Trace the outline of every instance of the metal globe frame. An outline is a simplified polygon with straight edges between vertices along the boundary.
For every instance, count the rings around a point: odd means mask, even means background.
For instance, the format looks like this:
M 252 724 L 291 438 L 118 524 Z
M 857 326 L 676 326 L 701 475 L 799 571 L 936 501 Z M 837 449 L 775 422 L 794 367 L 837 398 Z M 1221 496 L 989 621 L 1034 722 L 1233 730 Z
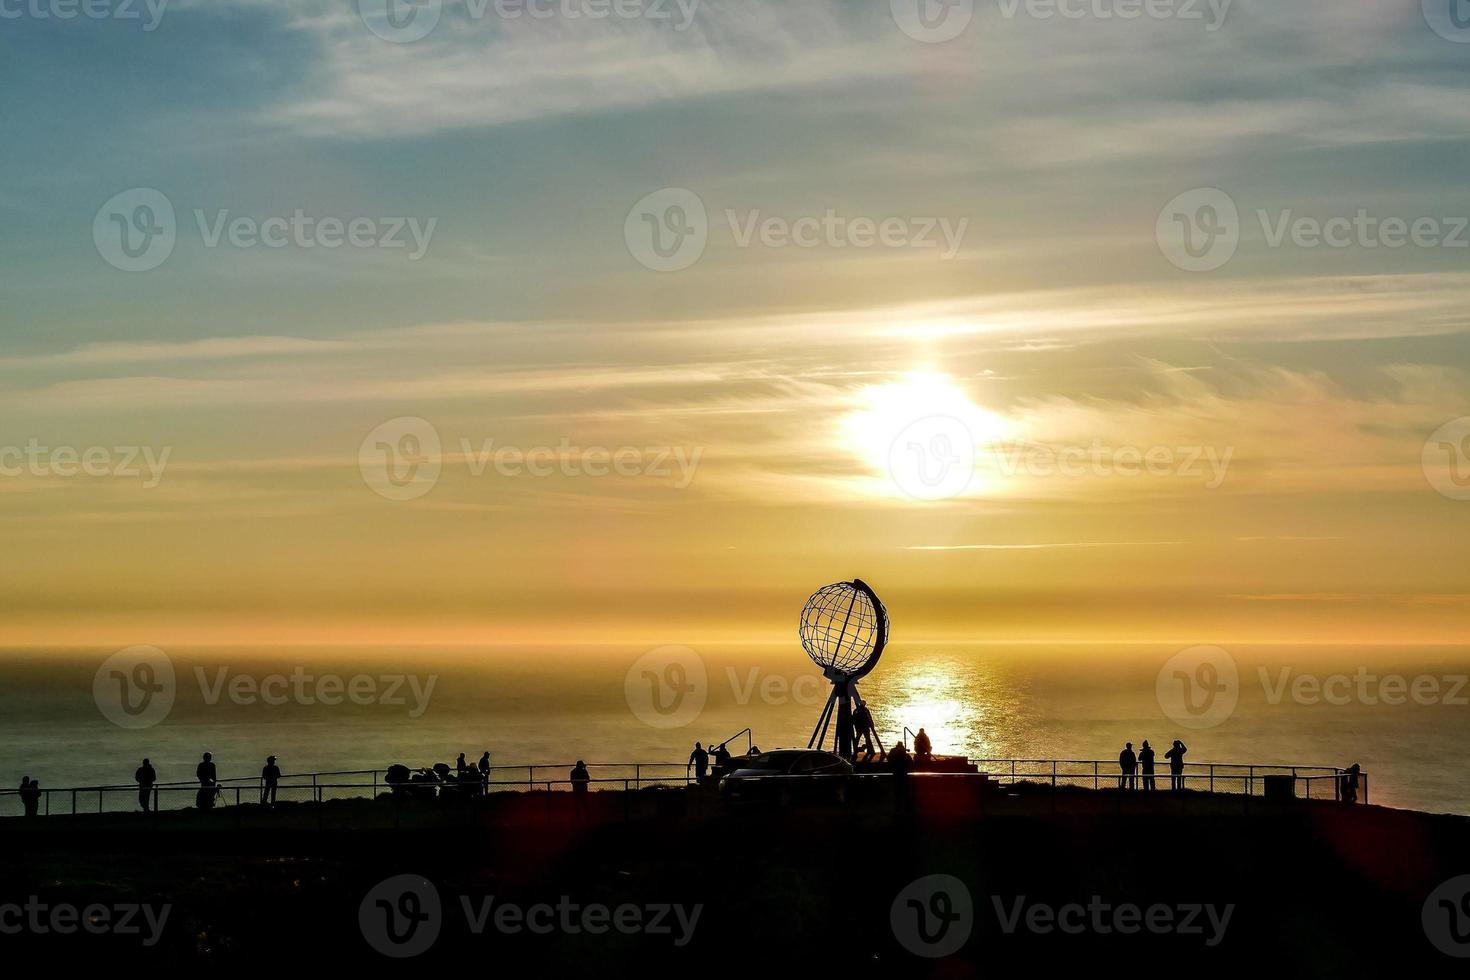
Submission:
M 808 748 L 824 748 L 835 712 L 837 723 L 832 745 L 836 754 L 851 761 L 856 753 L 852 721 L 852 701 L 858 694 L 857 683 L 875 668 L 887 644 L 889 632 L 889 620 L 886 608 L 871 587 L 860 579 L 829 585 L 813 594 L 803 608 L 799 629 L 799 637 L 806 652 L 832 685 L 832 689 L 808 744 Z

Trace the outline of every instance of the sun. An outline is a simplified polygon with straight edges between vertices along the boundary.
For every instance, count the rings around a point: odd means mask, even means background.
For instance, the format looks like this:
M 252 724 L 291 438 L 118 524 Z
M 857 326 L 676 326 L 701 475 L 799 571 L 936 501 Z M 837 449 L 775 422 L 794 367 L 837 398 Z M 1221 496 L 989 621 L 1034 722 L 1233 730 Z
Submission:
M 979 406 L 947 374 L 918 370 L 904 375 L 901 380 L 867 387 L 860 393 L 858 406 L 841 420 L 842 440 L 873 471 L 876 478 L 865 482 L 868 491 L 884 496 L 933 500 L 984 491 L 986 478 L 974 461 L 995 443 L 1012 436 L 1014 423 Z

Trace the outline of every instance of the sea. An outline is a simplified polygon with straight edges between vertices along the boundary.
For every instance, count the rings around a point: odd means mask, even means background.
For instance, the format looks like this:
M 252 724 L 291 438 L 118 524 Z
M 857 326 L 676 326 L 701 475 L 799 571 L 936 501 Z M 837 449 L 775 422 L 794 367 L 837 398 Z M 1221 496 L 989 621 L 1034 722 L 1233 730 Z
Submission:
M 271 754 L 287 774 L 431 766 L 490 753 L 498 778 L 519 779 L 514 767 L 544 765 L 524 778 L 560 778 L 573 761 L 620 766 L 595 772 L 679 775 L 694 744 L 729 742 L 733 751 L 807 746 L 828 697 L 830 683 L 795 644 L 668 646 L 301 648 L 234 647 L 8 650 L 0 652 L 0 788 L 14 788 L 27 776 L 49 789 L 127 784 L 142 758 L 149 757 L 163 782 L 191 779 L 203 752 L 212 752 L 220 777 L 254 777 Z M 859 685 L 885 745 L 925 728 L 937 752 L 987 760 L 986 771 L 1009 772 L 1006 760 L 1082 760 L 1059 767 L 1091 786 L 1089 760 L 1097 760 L 1102 783 L 1114 779 L 1123 744 L 1150 741 L 1161 755 L 1177 738 L 1188 746 L 1188 762 L 1222 765 L 1363 767 L 1372 804 L 1470 815 L 1470 647 L 1241 646 L 1181 650 L 1180 645 L 932 643 L 891 646 Z M 104 803 L 109 810 L 132 805 L 121 792 Z M 0 815 L 18 811 L 17 800 L 0 796 Z

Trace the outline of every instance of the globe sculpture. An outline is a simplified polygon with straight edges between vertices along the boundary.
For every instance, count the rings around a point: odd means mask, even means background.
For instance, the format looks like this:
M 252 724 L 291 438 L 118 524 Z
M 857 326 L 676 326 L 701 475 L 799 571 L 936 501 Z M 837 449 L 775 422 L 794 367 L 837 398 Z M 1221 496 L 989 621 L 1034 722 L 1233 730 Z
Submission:
M 808 599 L 801 613 L 799 635 L 804 650 L 832 685 L 832 690 L 808 744 L 808 748 L 824 746 L 835 711 L 837 725 L 833 741 L 834 752 L 851 761 L 855 752 L 852 700 L 858 699 L 857 682 L 876 666 L 888 641 L 889 623 L 887 611 L 873 590 L 861 579 L 824 586 Z

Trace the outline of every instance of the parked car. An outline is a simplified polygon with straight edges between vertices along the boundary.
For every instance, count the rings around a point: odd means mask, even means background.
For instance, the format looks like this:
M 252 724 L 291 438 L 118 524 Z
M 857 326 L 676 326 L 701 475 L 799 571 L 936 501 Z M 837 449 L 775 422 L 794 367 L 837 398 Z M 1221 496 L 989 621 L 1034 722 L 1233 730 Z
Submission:
M 764 800 L 787 805 L 795 801 L 846 802 L 847 784 L 853 772 L 852 764 L 830 752 L 804 749 L 782 749 L 733 760 L 734 769 L 721 780 L 721 796 L 730 801 Z

